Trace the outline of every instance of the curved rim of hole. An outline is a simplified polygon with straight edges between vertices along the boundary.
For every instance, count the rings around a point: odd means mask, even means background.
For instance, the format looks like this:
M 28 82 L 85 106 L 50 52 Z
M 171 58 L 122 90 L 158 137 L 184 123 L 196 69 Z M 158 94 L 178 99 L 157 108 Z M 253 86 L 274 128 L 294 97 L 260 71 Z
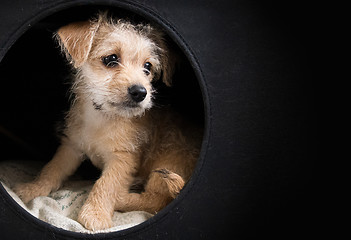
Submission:
M 139 234 L 151 228 L 167 216 L 168 212 L 175 207 L 189 194 L 196 183 L 204 164 L 206 152 L 209 144 L 210 132 L 211 128 L 210 124 L 211 108 L 207 90 L 206 82 L 202 71 L 195 55 L 185 40 L 177 31 L 173 26 L 157 13 L 143 5 L 138 3 L 128 2 L 118 0 L 113 2 L 104 0 L 96 0 L 88 3 L 84 0 L 72 0 L 50 5 L 46 9 L 42 9 L 40 13 L 26 22 L 13 34 L 8 38 L 6 50 L 0 54 L 0 62 L 13 45 L 28 31 L 37 23 L 54 14 L 62 12 L 71 8 L 82 6 L 100 6 L 118 8 L 132 12 L 144 18 L 152 21 L 158 24 L 165 32 L 178 46 L 184 54 L 191 65 L 194 72 L 201 91 L 204 110 L 204 130 L 201 149 L 199 157 L 191 178 L 179 196 L 153 217 L 133 227 L 118 231 L 106 233 L 89 234 L 90 238 L 95 236 L 98 240 L 100 235 L 107 239 L 107 234 L 112 237 L 116 237 L 129 235 Z M 47 231 L 49 227 L 55 234 L 79 238 L 83 237 L 87 234 L 60 229 L 33 216 L 28 212 L 23 209 L 19 205 L 7 192 L 0 183 L 1 194 L 7 196 L 7 201 L 14 212 L 22 216 L 27 222 L 32 222 L 35 227 Z

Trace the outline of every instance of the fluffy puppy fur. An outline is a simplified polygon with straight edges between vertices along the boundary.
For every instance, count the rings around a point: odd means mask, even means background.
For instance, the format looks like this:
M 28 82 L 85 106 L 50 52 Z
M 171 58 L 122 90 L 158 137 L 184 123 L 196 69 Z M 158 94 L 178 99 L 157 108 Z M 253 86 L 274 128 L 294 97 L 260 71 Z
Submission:
M 199 153 L 200 139 L 191 129 L 181 118 L 171 111 L 152 108 L 153 88 L 151 82 L 160 79 L 169 87 L 174 69 L 174 61 L 160 31 L 148 25 L 135 25 L 123 20 L 114 21 L 103 14 L 91 21 L 72 23 L 59 29 L 56 35 L 63 50 L 76 72 L 72 89 L 74 100 L 66 117 L 64 133 L 59 147 L 53 158 L 42 170 L 38 177 L 33 182 L 17 185 L 15 191 L 25 203 L 38 196 L 46 196 L 52 191 L 59 189 L 63 181 L 73 174 L 84 159 L 89 158 L 94 165 L 102 169 L 102 174 L 95 184 L 78 216 L 78 221 L 88 229 L 94 230 L 105 229 L 112 226 L 112 217 L 114 210 L 123 211 L 142 210 L 154 213 L 161 209 L 175 198 L 191 175 Z M 130 187 L 144 184 L 144 191 L 137 193 L 130 192 Z

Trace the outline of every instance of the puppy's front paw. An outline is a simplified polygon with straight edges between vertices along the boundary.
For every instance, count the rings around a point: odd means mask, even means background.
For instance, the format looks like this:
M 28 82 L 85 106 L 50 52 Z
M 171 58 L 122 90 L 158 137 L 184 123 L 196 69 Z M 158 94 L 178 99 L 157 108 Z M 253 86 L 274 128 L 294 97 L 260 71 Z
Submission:
M 112 227 L 112 216 L 101 208 L 93 206 L 93 204 L 89 204 L 88 203 L 84 204 L 78 216 L 78 222 L 79 222 L 86 228 L 93 231 L 106 229 Z
M 30 182 L 32 183 L 25 183 L 16 185 L 13 190 L 19 196 L 22 201 L 26 204 L 33 199 L 39 196 L 46 196 L 50 193 L 51 189 L 50 187 L 45 184 L 43 184 L 35 182 Z

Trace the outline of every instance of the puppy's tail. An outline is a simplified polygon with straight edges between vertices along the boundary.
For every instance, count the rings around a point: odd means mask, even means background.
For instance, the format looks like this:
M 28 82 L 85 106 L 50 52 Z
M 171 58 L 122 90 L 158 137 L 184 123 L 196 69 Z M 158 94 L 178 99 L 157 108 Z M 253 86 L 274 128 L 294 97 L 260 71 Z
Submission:
M 155 170 L 154 171 L 154 172 L 159 174 L 162 178 L 163 180 L 166 184 L 171 197 L 174 198 L 179 194 L 180 190 L 184 187 L 185 183 L 185 182 L 181 176 L 175 173 L 164 168 L 159 168 Z

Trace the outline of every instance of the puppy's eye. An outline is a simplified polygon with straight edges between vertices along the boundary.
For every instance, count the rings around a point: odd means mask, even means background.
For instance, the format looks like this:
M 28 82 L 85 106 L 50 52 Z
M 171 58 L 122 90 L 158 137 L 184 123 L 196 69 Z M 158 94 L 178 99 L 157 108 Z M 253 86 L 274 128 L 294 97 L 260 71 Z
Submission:
M 152 65 L 150 62 L 146 62 L 143 67 L 144 67 L 144 72 L 147 76 L 148 74 L 149 76 L 150 72 Z
M 102 58 L 102 61 L 104 65 L 111 68 L 117 66 L 119 62 L 119 60 L 120 60 L 116 54 L 113 54 Z

